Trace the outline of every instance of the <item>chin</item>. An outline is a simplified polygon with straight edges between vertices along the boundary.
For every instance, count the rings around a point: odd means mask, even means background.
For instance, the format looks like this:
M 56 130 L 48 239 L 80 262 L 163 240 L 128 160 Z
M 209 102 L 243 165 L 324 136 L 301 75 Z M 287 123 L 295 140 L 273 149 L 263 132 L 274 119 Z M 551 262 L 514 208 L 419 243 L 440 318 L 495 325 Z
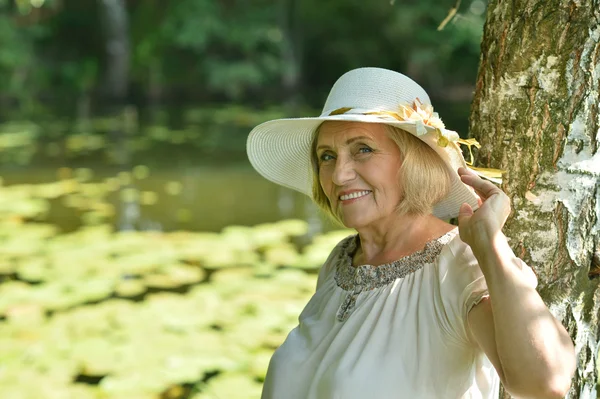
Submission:
M 341 220 L 345 227 L 349 228 L 358 229 L 367 225 L 368 225 L 373 222 L 372 218 L 365 217 L 363 214 L 363 216 L 349 217 L 346 218 L 342 217 Z

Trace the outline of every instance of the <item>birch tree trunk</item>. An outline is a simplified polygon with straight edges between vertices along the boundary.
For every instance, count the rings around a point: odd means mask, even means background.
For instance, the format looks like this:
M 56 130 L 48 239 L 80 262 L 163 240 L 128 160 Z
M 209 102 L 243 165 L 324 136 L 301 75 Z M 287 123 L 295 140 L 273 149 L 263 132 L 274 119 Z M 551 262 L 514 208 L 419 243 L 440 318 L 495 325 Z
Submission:
M 515 253 L 533 267 L 539 278 L 538 290 L 554 314 L 568 329 L 576 345 L 578 368 L 568 398 L 596 398 L 598 390 L 596 362 L 599 346 L 599 317 L 600 295 L 599 285 L 600 231 L 600 0 L 490 0 L 482 45 L 482 52 L 470 125 L 471 134 L 483 145 L 477 157 L 479 165 L 499 167 L 507 171 L 502 188 L 512 199 L 513 211 L 505 229 Z

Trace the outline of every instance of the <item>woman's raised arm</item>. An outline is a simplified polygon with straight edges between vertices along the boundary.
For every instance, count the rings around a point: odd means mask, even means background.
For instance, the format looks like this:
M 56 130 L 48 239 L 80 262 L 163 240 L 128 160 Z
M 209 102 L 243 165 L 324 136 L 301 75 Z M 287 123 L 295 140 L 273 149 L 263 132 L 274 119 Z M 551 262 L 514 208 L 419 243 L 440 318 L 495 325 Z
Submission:
M 475 212 L 466 204 L 461 207 L 459 218 L 459 230 L 462 241 L 470 245 L 485 277 L 490 296 L 472 309 L 467 318 L 474 338 L 496 368 L 507 390 L 513 395 L 524 398 L 563 398 L 568 391 L 576 367 L 573 343 L 567 331 L 552 315 L 522 269 L 522 261 L 515 256 L 501 230 L 510 212 L 510 200 L 502 191 L 491 183 L 481 179 L 471 171 L 461 168 L 458 172 L 463 182 L 475 189 L 481 199 L 480 208 Z

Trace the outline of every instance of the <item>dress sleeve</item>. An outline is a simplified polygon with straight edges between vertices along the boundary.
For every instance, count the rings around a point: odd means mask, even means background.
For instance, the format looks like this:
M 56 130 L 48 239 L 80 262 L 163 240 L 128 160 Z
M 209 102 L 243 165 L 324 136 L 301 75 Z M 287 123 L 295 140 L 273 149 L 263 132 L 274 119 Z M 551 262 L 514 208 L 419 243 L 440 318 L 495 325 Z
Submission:
M 443 251 L 440 257 L 440 291 L 441 301 L 446 317 L 446 328 L 451 336 L 463 343 L 470 344 L 472 340 L 468 325 L 468 312 L 489 295 L 487 283 L 478 263 L 469 246 L 456 237 L 448 246 L 447 251 Z M 537 279 L 532 269 L 519 259 L 521 267 L 526 279 L 533 287 L 537 287 Z
M 484 276 L 469 246 L 461 242 L 458 246 L 454 241 L 460 241 L 457 237 L 440 256 L 440 296 L 445 315 L 446 328 L 451 337 L 465 344 L 470 343 L 467 319 L 468 312 L 484 298 L 489 296 L 488 289 Z

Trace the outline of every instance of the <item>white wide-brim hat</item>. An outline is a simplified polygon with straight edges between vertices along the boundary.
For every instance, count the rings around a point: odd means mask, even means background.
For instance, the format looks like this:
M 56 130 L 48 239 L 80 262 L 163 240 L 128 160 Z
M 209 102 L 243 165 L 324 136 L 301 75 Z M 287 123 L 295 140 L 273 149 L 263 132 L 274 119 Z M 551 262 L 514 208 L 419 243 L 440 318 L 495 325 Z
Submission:
M 477 197 L 472 188 L 462 183 L 457 172 L 458 167 L 468 167 L 458 143 L 473 145 L 475 140 L 462 140 L 456 132 L 445 129 L 444 125 L 432 109 L 429 97 L 423 88 L 407 76 L 394 71 L 378 68 L 359 68 L 348 72 L 341 76 L 332 87 L 320 117 L 294 118 L 273 120 L 260 124 L 250 132 L 247 142 L 247 153 L 252 166 L 265 178 L 275 183 L 301 192 L 312 198 L 313 174 L 311 160 L 311 145 L 317 128 L 325 121 L 350 121 L 385 124 L 398 127 L 414 135 L 434 149 L 450 170 L 451 186 L 450 193 L 433 207 L 433 215 L 442 219 L 449 219 L 458 216 L 460 205 L 467 202 L 474 210 L 478 207 Z

